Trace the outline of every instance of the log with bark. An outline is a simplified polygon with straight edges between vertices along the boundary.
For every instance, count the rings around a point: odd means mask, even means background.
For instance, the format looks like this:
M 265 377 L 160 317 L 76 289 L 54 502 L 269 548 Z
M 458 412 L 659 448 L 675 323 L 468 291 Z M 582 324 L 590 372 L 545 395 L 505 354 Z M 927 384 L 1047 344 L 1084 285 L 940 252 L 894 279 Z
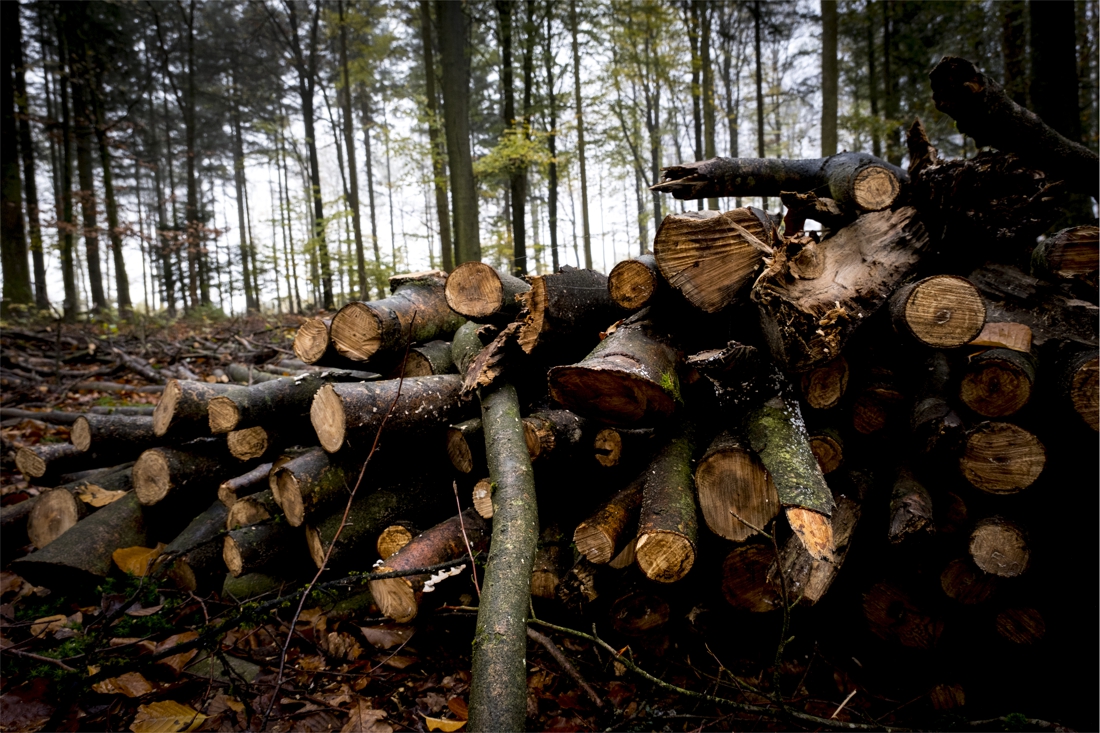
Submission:
M 802 398 L 806 405 L 812 408 L 822 410 L 830 409 L 838 405 L 846 392 L 849 379 L 849 366 L 847 361 L 842 355 L 802 374 L 800 378 L 800 390 Z
M 695 445 L 694 428 L 682 420 L 666 444 L 657 454 L 647 469 L 638 524 L 637 540 L 635 544 L 635 561 L 647 578 L 664 583 L 680 581 L 693 567 L 697 554 L 698 520 L 692 466 L 692 457 Z
M 132 488 L 132 464 L 124 464 L 110 471 L 99 473 L 93 477 L 76 480 L 40 494 L 27 518 L 26 534 L 32 544 L 40 550 L 68 530 L 92 511 L 113 501 Z
M 300 418 L 308 415 L 314 395 L 324 385 L 332 381 L 337 381 L 335 372 L 306 373 L 295 378 L 281 378 L 246 387 L 233 386 L 208 401 L 208 418 L 210 433 L 219 434 L 250 427 L 268 424 L 275 420 Z
M 532 462 L 538 461 L 545 462 L 552 458 L 559 462 L 577 454 L 584 447 L 588 445 L 591 435 L 589 428 L 589 421 L 567 410 L 544 410 L 532 414 L 522 419 L 525 440 Z
M 163 438 L 156 435 L 153 429 L 153 418 L 149 416 L 133 416 L 88 414 L 81 416 L 74 422 L 70 432 L 70 440 L 80 451 L 99 450 L 106 449 L 116 453 L 119 460 L 131 460 L 145 450 L 163 443 Z
M 667 286 L 662 278 L 655 256 L 649 254 L 622 261 L 615 265 L 608 276 L 608 289 L 611 300 L 625 312 L 633 312 L 655 303 Z
M 153 416 L 153 430 L 156 435 L 174 440 L 191 438 L 209 433 L 209 419 L 208 410 L 210 401 L 215 397 L 225 393 L 232 389 L 231 385 L 194 381 L 170 380 L 156 406 Z
M 1100 431 L 1100 353 L 1097 349 L 1083 348 L 1075 344 L 1067 344 L 1062 348 L 1058 349 L 1051 359 L 1054 365 L 1052 382 L 1057 400 L 1063 404 L 1067 404 L 1083 423 L 1095 431 Z
M 402 374 L 406 377 L 426 376 L 457 373 L 452 355 L 452 347 L 449 341 L 434 340 L 429 342 L 411 347 L 407 356 Z
M 653 439 L 657 432 L 654 428 L 605 427 L 596 432 L 592 442 L 592 449 L 597 462 L 602 466 L 607 467 L 638 465 L 647 456 Z
M 214 501 L 207 510 L 198 515 L 184 530 L 165 546 L 163 554 L 158 560 L 159 571 L 167 574 L 181 588 L 194 593 L 201 587 L 207 587 L 214 578 L 219 577 L 224 571 L 221 552 L 222 547 L 221 540 L 229 510 L 221 501 Z
M 452 425 L 447 429 L 446 442 L 447 455 L 456 471 L 462 474 L 469 474 L 477 469 L 477 473 L 484 473 L 486 468 L 481 421 L 480 417 L 471 419 Z
M 86 452 L 71 444 L 57 443 L 21 447 L 16 453 L 15 462 L 18 469 L 29 482 L 48 485 L 64 474 L 101 465 L 109 459 L 100 452 Z
M 578 552 L 594 564 L 607 564 L 626 543 L 632 543 L 637 534 L 637 520 L 641 505 L 645 478 L 644 473 L 613 495 L 585 519 L 578 524 L 572 537 Z
M 260 572 L 276 567 L 291 558 L 302 553 L 302 531 L 279 522 L 266 521 L 230 530 L 224 538 L 222 548 L 222 557 L 230 574 L 236 577 L 249 573 Z
M 218 493 L 219 500 L 229 508 L 233 506 L 239 498 L 255 491 L 260 487 L 267 485 L 269 475 L 275 463 L 263 463 L 245 473 L 226 480 L 219 484 Z
M 204 505 L 216 496 L 218 485 L 227 478 L 239 472 L 239 463 L 230 458 L 223 441 L 212 439 L 195 441 L 180 449 L 163 447 L 150 449 L 142 453 L 133 467 L 133 482 L 135 494 L 143 505 L 153 506 L 173 494 L 186 494 L 196 507 Z
M 1036 384 L 1037 369 L 1035 358 L 1029 354 L 1009 349 L 991 349 L 971 357 L 962 378 L 959 390 L 960 401 L 976 414 L 986 418 L 1004 418 L 1017 412 L 1029 402 Z
M 973 284 L 962 278 L 949 275 L 934 275 L 901 287 L 894 292 L 889 301 L 890 313 L 896 330 L 907 335 L 919 343 L 932 348 L 950 348 L 967 344 L 980 334 L 986 319 L 986 307 L 981 295 Z
M 445 288 L 446 302 L 453 311 L 466 319 L 480 323 L 506 323 L 514 319 L 523 306 L 517 296 L 526 293 L 531 287 L 528 283 L 513 275 L 500 272 L 482 262 L 466 262 L 454 269 L 447 277 Z
M 522 316 L 523 320 L 518 333 L 518 344 L 525 353 L 530 354 L 538 347 L 565 348 L 571 350 L 590 348 L 601 332 L 622 317 L 623 313 L 613 302 L 608 292 L 608 280 L 606 276 L 595 271 L 564 266 L 559 272 L 530 278 L 531 289 L 520 296 L 523 306 Z
M 723 431 L 711 443 L 695 468 L 695 481 L 700 509 L 707 527 L 716 535 L 735 542 L 741 542 L 756 534 L 776 517 L 781 507 L 774 483 L 758 457 L 748 446 L 744 438 L 730 431 Z
M 1079 282 L 1095 294 L 1097 284 L 1097 275 L 1100 270 L 1100 228 L 1092 224 L 1065 229 L 1050 236 L 1038 244 L 1032 252 L 1031 259 L 1032 270 L 1038 276 L 1056 280 Z
M 892 488 L 889 509 L 889 523 L 887 534 L 889 541 L 894 544 L 899 544 L 921 535 L 933 535 L 935 531 L 933 513 L 932 498 L 929 492 L 915 476 L 909 466 L 901 468 Z
M 286 517 L 288 524 L 298 527 L 320 508 L 335 501 L 341 496 L 347 496 L 355 485 L 358 475 L 357 467 L 347 460 L 341 460 L 319 449 L 314 449 L 273 469 L 271 474 L 274 481 L 273 495 Z

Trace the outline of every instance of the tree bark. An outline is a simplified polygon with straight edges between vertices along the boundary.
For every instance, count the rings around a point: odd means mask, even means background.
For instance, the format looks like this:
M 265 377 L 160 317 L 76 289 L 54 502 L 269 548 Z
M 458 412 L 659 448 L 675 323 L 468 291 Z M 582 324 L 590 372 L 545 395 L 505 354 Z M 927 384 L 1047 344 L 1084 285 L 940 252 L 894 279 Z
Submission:
M 209 586 L 213 579 L 219 577 L 224 568 L 222 563 L 220 538 L 225 528 L 227 509 L 221 501 L 215 501 L 207 510 L 197 516 L 184 530 L 165 546 L 163 556 L 169 558 L 159 569 L 170 577 L 183 589 L 193 592 Z
M 108 228 L 107 233 L 112 249 L 118 310 L 121 317 L 129 318 L 132 313 L 129 281 L 122 249 L 122 232 L 119 221 L 118 209 L 113 180 L 112 157 L 109 150 L 109 140 L 107 136 L 107 124 L 103 107 L 100 71 L 94 75 L 91 91 L 95 122 L 94 129 L 97 138 L 102 175 L 107 222 Z
M 552 457 L 558 463 L 577 455 L 581 447 L 590 445 L 591 435 L 588 421 L 566 410 L 546 410 L 533 413 L 523 419 L 524 436 L 532 463 L 540 460 L 543 464 Z
M 133 453 L 132 458 L 149 448 L 162 443 L 163 439 L 155 434 L 153 427 L 153 416 L 137 416 L 88 414 L 80 416 L 74 423 L 70 433 L 70 441 L 81 451 L 95 450 L 100 451 L 110 450 L 118 453 L 121 459 L 123 454 Z
M 39 200 L 37 190 L 34 146 L 31 134 L 29 101 L 26 89 L 22 43 L 21 24 L 17 18 L 13 23 L 10 18 L 5 21 L 5 27 L 10 23 L 14 28 L 10 29 L 11 37 L 3 41 L 13 54 L 15 70 L 14 81 L 14 94 L 19 111 L 18 130 L 23 172 L 22 190 L 26 203 L 29 245 L 33 265 L 35 305 L 39 310 L 47 310 L 51 306 L 48 299 L 43 245 L 39 215 Z
M 570 19 L 572 43 L 575 116 L 577 128 L 577 155 L 580 178 L 580 191 L 582 219 L 583 244 L 585 268 L 592 269 L 591 239 L 588 206 L 587 172 L 585 150 L 584 122 L 581 87 L 581 65 L 578 38 L 578 21 L 576 7 L 576 0 L 570 0 Z
M 222 482 L 219 486 L 218 492 L 219 500 L 229 508 L 233 507 L 238 500 L 260 485 L 267 485 L 269 476 L 275 464 L 273 462 L 260 464 L 250 471 Z
M 76 141 L 78 177 L 80 189 L 79 196 L 82 213 L 87 271 L 93 307 L 99 313 L 108 308 L 104 292 L 99 245 L 99 226 L 91 152 L 92 132 L 94 128 L 94 118 L 89 104 L 90 88 L 90 71 L 87 67 L 87 61 L 76 57 L 71 60 L 69 68 L 78 70 L 79 76 L 73 86 L 73 111 L 75 119 L 75 137 Z M 87 57 L 87 50 L 81 42 L 76 45 L 75 52 Z
M 209 434 L 209 403 L 211 399 L 230 390 L 231 386 L 226 384 L 181 380 L 169 380 L 156 406 L 153 416 L 153 427 L 155 435 L 174 439 L 194 437 L 200 435 Z
M 838 145 L 837 126 L 838 66 L 837 49 L 837 35 L 838 9 L 836 0 L 821 0 L 820 6 L 822 18 L 822 60 L 821 64 L 822 82 L 821 153 L 823 158 L 836 154 Z
M 15 74 L 21 73 L 20 54 L 19 4 L 4 8 L 2 26 L 4 27 L 2 76 L 0 81 L 0 169 L 0 258 L 4 275 L 2 309 L 6 316 L 10 305 L 29 305 L 34 302 L 23 219 L 23 185 L 20 179 L 19 160 L 19 139 L 17 135 L 15 92 Z
M 917 479 L 908 467 L 902 467 L 893 485 L 889 507 L 889 522 L 887 537 L 891 543 L 897 545 L 923 534 L 934 535 L 936 530 L 934 522 L 932 498 L 928 491 Z
M 63 305 L 64 320 L 70 323 L 75 322 L 79 306 L 79 298 L 76 285 L 73 236 L 72 183 L 72 147 L 69 96 L 69 86 L 71 74 L 71 61 L 69 53 L 65 28 L 66 23 L 63 11 L 57 20 L 58 53 L 61 70 L 60 89 L 62 154 L 60 184 L 59 218 L 63 225 L 59 237 L 60 255 L 65 299 Z
M 436 75 L 431 29 L 431 14 L 429 0 L 420 0 L 420 27 L 427 102 L 429 118 L 428 125 L 429 143 L 431 150 L 433 177 L 433 185 L 441 246 L 441 268 L 449 274 L 455 267 L 450 218 L 445 179 L 446 173 L 444 160 L 446 153 L 439 131 L 440 117 L 435 87 Z
M 27 518 L 26 534 L 31 543 L 38 549 L 45 547 L 67 531 L 94 509 L 78 495 L 98 489 L 107 492 L 128 492 L 132 486 L 132 463 L 97 472 L 94 476 L 69 482 L 39 495 Z
M 585 519 L 578 524 L 573 534 L 573 538 L 577 551 L 593 564 L 607 564 L 628 543 L 633 543 L 637 535 L 637 523 L 643 496 L 646 475 L 642 474 L 627 486 L 617 492 Z
M 524 306 L 524 320 L 519 330 L 518 343 L 525 353 L 529 354 L 541 346 L 552 345 L 585 348 L 597 338 L 599 333 L 613 323 L 622 315 L 611 300 L 608 291 L 606 275 L 593 271 L 569 268 L 560 272 L 530 278 L 531 290 L 519 296 Z
M 657 582 L 670 583 L 681 580 L 693 568 L 697 551 L 698 520 L 691 461 L 694 450 L 694 428 L 682 421 L 667 443 L 655 457 L 646 472 L 635 550 L 635 561 L 646 577 Z
M 208 418 L 211 433 L 218 434 L 265 424 L 274 426 L 280 418 L 293 419 L 307 416 L 315 393 L 325 384 L 332 380 L 325 372 L 304 374 L 293 378 L 279 378 L 246 387 L 231 387 L 222 393 L 211 398 L 208 403 Z

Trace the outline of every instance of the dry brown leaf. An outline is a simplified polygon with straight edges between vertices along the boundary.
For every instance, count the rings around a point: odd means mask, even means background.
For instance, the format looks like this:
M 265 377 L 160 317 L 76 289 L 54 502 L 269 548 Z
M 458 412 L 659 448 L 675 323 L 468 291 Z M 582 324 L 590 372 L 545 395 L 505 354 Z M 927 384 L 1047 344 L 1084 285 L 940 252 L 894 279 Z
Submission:
M 298 667 L 304 671 L 313 672 L 320 671 L 326 669 L 326 663 L 323 657 L 319 655 L 307 655 L 299 658 L 298 663 Z
M 380 649 L 390 649 L 405 643 L 411 638 L 415 630 L 412 626 L 387 624 L 368 627 L 360 627 L 361 632 L 369 643 Z
M 463 720 L 468 719 L 468 706 L 465 700 L 459 697 L 452 697 L 447 701 L 447 706 L 456 717 Z
M 138 672 L 129 672 L 117 677 L 108 679 L 95 684 L 92 689 L 97 693 L 106 694 L 121 694 L 133 698 L 140 697 L 154 691 L 154 687 Z
M 332 632 L 321 638 L 321 646 L 333 657 L 354 661 L 358 659 L 362 653 L 362 649 L 355 639 L 348 634 L 337 632 Z
M 80 488 L 78 492 L 78 498 L 82 501 L 93 507 L 103 507 L 121 498 L 126 495 L 127 491 L 110 491 L 93 484 L 89 484 Z
M 394 669 L 404 669 L 419 661 L 417 657 L 402 655 L 392 655 L 383 660 L 383 664 Z
M 369 701 L 360 697 L 350 712 L 350 717 L 339 733 L 393 733 L 393 728 L 381 720 L 387 716 L 385 711 L 373 709 Z
M 429 731 L 439 730 L 448 733 L 459 730 L 465 726 L 467 722 L 466 720 L 452 720 L 423 716 L 427 727 Z
M 198 654 L 198 649 L 192 649 L 165 658 L 160 660 L 158 664 L 168 667 L 178 674 L 186 667 L 187 663 Z M 155 653 L 159 653 L 173 647 L 193 640 L 199 637 L 197 631 L 187 631 L 172 636 L 157 644 Z
M 54 632 L 65 627 L 69 619 L 65 614 L 57 614 L 37 619 L 31 626 L 30 631 L 32 636 L 37 637 Z
M 17 593 L 27 584 L 19 575 L 9 571 L 2 571 L 0 574 L 0 597 L 12 592 Z
M 144 608 L 130 609 L 125 612 L 127 616 L 136 617 L 142 617 L 152 615 L 160 611 L 164 607 L 164 603 L 153 606 Z
M 20 731 L 24 733 L 34 733 L 42 729 L 49 721 L 55 709 L 46 701 L 50 696 L 50 684 L 45 678 L 39 677 L 27 684 L 5 692 L 0 698 L 0 730 L 9 731 Z
M 134 719 L 129 728 L 134 733 L 187 733 L 198 728 L 206 718 L 206 716 L 183 704 L 173 701 L 161 701 L 145 705 L 139 706 Z
M 165 545 L 159 542 L 156 548 L 135 547 L 121 548 L 115 551 L 112 555 L 114 562 L 122 571 L 137 577 L 144 577 L 149 571 L 153 563 L 162 553 Z

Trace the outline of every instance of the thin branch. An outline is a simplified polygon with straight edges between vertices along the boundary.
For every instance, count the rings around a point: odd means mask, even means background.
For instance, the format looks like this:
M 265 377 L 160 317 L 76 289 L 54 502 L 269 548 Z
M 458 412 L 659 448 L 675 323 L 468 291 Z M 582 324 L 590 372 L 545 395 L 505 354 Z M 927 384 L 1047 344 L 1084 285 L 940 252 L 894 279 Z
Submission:
M 603 707 L 603 701 L 580 674 L 565 655 L 550 638 L 528 626 L 527 631 L 528 637 L 537 642 L 545 648 L 566 673 L 570 675 L 574 680 L 589 696 L 598 707 Z

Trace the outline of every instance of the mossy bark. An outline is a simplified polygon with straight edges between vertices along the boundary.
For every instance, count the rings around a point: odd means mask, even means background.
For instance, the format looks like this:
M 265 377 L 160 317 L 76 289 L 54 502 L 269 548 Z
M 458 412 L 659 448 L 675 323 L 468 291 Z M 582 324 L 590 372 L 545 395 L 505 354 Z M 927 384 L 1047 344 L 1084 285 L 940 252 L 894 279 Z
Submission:
M 199 515 L 165 547 L 164 552 L 169 558 L 162 567 L 181 587 L 192 592 L 206 586 L 212 578 L 220 574 L 222 568 L 222 534 L 225 528 L 227 508 L 220 500 L 212 503 L 208 509 Z
M 635 550 L 636 562 L 649 579 L 666 583 L 675 582 L 683 578 L 695 564 L 698 530 L 698 513 L 695 495 L 692 459 L 695 438 L 693 426 L 682 420 L 676 427 L 670 439 L 658 453 L 647 469 L 638 526 L 638 540 Z

